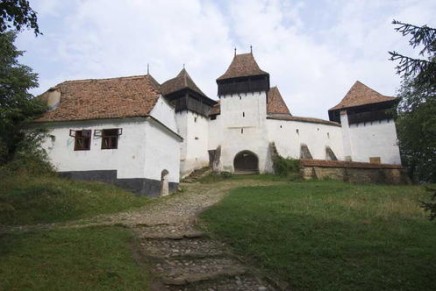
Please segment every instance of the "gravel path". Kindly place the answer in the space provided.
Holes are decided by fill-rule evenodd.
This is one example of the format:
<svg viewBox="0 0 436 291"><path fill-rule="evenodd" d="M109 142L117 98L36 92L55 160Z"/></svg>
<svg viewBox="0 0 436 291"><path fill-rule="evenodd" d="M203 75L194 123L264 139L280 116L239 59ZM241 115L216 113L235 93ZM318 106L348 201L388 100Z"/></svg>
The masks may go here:
<svg viewBox="0 0 436 291"><path fill-rule="evenodd" d="M218 290L278 290L283 289L264 280L254 268L247 266L233 254L225 244L211 239L207 235L196 228L196 222L198 214L219 201L233 188L243 186L255 186L276 184L279 182L260 181L244 179L245 180L227 180L211 184L194 183L181 185L183 191L164 198L157 199L138 209L110 215L102 215L91 218L66 223L16 227L6 228L2 232L20 232L41 229L86 227L91 226L115 225L129 227L135 234L136 240L135 255L140 260L144 260L149 267L152 279L151 290L205 290L209 291Z"/></svg>

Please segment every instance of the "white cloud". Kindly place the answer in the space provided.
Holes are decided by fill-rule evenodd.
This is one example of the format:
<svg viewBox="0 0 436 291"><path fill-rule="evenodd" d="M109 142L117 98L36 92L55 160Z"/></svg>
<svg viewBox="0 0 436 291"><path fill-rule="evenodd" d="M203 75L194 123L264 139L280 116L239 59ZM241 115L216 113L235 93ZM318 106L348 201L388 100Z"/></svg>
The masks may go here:
<svg viewBox="0 0 436 291"><path fill-rule="evenodd" d="M40 93L59 82L67 79L112 77L144 74L148 62L152 74L161 82L173 77L179 72L184 64L200 88L212 98L216 98L216 78L226 70L233 56L233 47L237 45L239 53L247 52L252 44L255 56L260 66L271 74L272 85L278 85L292 112L299 115L327 118L327 109L338 103L357 78L382 94L394 94L399 84L399 77L395 75L394 64L388 60L387 50L400 50L410 53L407 40L393 30L391 19L396 19L419 24L431 24L436 8L433 0L374 1L344 0L305 1L253 0L222 1L202 0L167 0L163 1L129 0L124 1L92 0L75 0L66 2L51 0L35 0L32 4L37 11L44 35L35 39L30 32L20 34L18 48L28 50L24 60L40 74L41 88L35 93Z"/></svg>

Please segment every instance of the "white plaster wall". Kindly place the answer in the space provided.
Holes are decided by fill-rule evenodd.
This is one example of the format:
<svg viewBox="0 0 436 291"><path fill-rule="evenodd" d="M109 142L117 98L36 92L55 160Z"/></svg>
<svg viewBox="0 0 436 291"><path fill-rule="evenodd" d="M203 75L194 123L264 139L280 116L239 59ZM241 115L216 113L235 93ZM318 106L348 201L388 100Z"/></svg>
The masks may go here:
<svg viewBox="0 0 436 291"><path fill-rule="evenodd" d="M222 120L221 115L217 115L215 120L209 120L208 125L208 150L216 150L218 146L222 144L222 133L223 129L222 124Z"/></svg>
<svg viewBox="0 0 436 291"><path fill-rule="evenodd" d="M346 112L347 111L341 111L340 116L342 131L343 140L344 154L344 158L347 160L352 159L353 154L352 153L351 143L350 134L350 130L348 124L349 124L348 120L348 116Z"/></svg>
<svg viewBox="0 0 436 291"><path fill-rule="evenodd" d="M177 125L175 115L175 111L173 107L162 97L160 97L150 113L150 115L158 120L163 124L172 130L172 131L177 132Z"/></svg>
<svg viewBox="0 0 436 291"><path fill-rule="evenodd" d="M150 119L150 122L145 123L145 140L143 148L145 156L145 163L143 171L143 175L149 179L160 180L162 171L166 169L169 173L168 178L169 182L179 183L180 157L180 140L175 137L174 133L171 133L160 124L155 121Z"/></svg>
<svg viewBox="0 0 436 291"><path fill-rule="evenodd" d="M146 126L146 121L142 117L137 119L104 121L88 121L55 123L47 125L48 133L54 138L48 138L43 145L47 150L49 158L58 171L79 171L102 170L118 170L118 178L144 178L144 170L145 154L144 150ZM101 149L101 137L94 136L94 130L109 129L111 128L122 128L123 132L118 141L118 149ZM77 130L88 129L92 130L91 145L90 150L84 151L74 151L74 138L69 136L70 129Z"/></svg>
<svg viewBox="0 0 436 291"><path fill-rule="evenodd" d="M193 112L187 110L186 115L187 131L186 136L183 136L186 147L186 155L184 161L183 166L181 170L182 176L188 174L194 170L199 169L203 167L208 166L209 162L208 149L208 118Z"/></svg>
<svg viewBox="0 0 436 291"><path fill-rule="evenodd" d="M169 181L179 183L180 153L179 138L162 125L152 119L137 118L133 119L114 121L93 121L71 122L52 124L48 125L48 134L54 137L46 140L43 146L47 151L49 158L58 171L79 171L102 170L117 170L117 178L143 178L160 180L162 170L166 168L169 172ZM109 129L111 128L122 128L123 132L119 137L117 149L101 149L101 137L94 136L94 130ZM70 129L77 130L88 129L92 130L91 147L89 151L74 151L74 138L69 136Z"/></svg>
<svg viewBox="0 0 436 291"><path fill-rule="evenodd" d="M326 146L329 146L339 160L343 160L343 148L341 127L332 125L293 121L268 119L267 122L268 134L269 142L274 142L279 154L284 157L288 157L296 159L300 158L300 144L306 144L314 159L326 160Z"/></svg>
<svg viewBox="0 0 436 291"><path fill-rule="evenodd" d="M362 123L350 125L348 130L349 132L352 156L352 161L365 162L369 162L369 157L380 157L381 163L388 164L401 164L400 154L399 150L395 124L393 120L384 120L382 121L368 122L364 124Z"/></svg>
<svg viewBox="0 0 436 291"><path fill-rule="evenodd" d="M234 172L233 162L236 155L241 151L248 150L256 154L259 160L259 170L261 173L273 171L268 150L268 141L266 125L266 92L258 93L236 94L231 95L221 96L221 107L220 124L221 130L214 132L210 132L210 135L220 135L222 148L221 157L222 170ZM212 139L216 142L217 136Z"/></svg>

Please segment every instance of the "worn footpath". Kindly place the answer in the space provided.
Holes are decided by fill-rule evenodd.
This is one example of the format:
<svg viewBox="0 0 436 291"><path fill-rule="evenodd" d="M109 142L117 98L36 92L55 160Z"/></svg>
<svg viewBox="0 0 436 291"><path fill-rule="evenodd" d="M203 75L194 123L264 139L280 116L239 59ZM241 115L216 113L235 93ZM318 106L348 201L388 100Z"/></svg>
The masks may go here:
<svg viewBox="0 0 436 291"><path fill-rule="evenodd" d="M106 226L116 225L130 228L134 232L136 239L135 253L138 260L145 261L151 276L151 290L205 290L209 291L218 290L278 290L287 288L262 276L256 269L248 265L240 258L234 255L228 247L223 243L210 238L207 234L197 228L197 215L223 198L234 187L243 186L266 185L274 182L245 180L228 180L211 184L190 183L182 185L183 191L164 198L157 199L139 209L110 215L103 215L88 219L62 224L56 224L28 227L28 230L39 228L69 228L108 225ZM25 231L25 228L12 228L7 231Z"/></svg>

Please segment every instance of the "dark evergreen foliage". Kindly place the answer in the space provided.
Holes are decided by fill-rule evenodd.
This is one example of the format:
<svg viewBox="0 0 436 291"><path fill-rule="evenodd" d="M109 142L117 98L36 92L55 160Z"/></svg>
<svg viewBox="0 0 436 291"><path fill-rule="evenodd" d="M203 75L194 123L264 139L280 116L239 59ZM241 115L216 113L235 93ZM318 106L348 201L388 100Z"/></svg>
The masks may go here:
<svg viewBox="0 0 436 291"><path fill-rule="evenodd" d="M419 55L424 59L417 59L405 56L395 52L390 52L392 61L399 61L397 68L397 72L402 76L403 80L399 95L401 100L398 106L397 128L403 162L408 168L409 174L415 182L436 182L436 29L426 26L417 26L397 21L392 22L398 27L394 28L405 36L410 36L409 44L414 48L420 48ZM435 189L430 201L422 203L421 207L430 212L430 220L436 218L436 202Z"/></svg>
<svg viewBox="0 0 436 291"><path fill-rule="evenodd" d="M403 162L408 168L409 172L414 180L418 182L432 182L436 181L436 29L426 26L417 26L393 20L393 24L398 27L394 28L405 36L410 36L409 44L414 48L420 48L419 54L423 59L416 59L402 55L396 52L390 52L392 61L399 61L397 72L403 77L403 82L399 94L401 100L398 106L397 127L400 146Z"/></svg>

